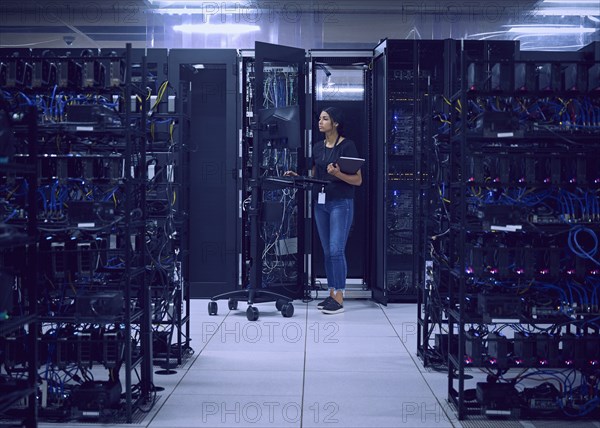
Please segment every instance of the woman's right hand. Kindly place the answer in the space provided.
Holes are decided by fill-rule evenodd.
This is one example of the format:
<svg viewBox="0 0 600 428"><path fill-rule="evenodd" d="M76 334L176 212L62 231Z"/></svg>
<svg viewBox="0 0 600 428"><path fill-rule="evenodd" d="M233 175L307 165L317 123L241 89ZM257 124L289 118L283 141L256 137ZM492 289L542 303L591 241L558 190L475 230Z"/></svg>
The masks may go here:
<svg viewBox="0 0 600 428"><path fill-rule="evenodd" d="M287 176L298 176L298 174L294 171L287 171L282 175Z"/></svg>

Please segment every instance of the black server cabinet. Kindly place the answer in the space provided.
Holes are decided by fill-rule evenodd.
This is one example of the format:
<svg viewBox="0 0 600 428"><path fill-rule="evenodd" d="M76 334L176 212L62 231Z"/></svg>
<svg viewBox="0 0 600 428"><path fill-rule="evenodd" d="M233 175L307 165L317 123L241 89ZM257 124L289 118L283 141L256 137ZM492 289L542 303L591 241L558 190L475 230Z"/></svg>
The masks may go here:
<svg viewBox="0 0 600 428"><path fill-rule="evenodd" d="M238 241L236 230L238 170L237 159L237 150L239 134L239 124L237 112L237 51L232 49L174 49L169 52L169 82L185 96L181 103L183 117L180 130L183 143L182 150L183 164L189 164L189 175L183 177L182 184L190 186L182 191L182 206L186 219L184 242L185 254L184 277L188 278L191 298L204 298L235 289L238 283L237 263Z"/></svg>
<svg viewBox="0 0 600 428"><path fill-rule="evenodd" d="M381 302L416 301L424 273L425 257L423 240L425 223L423 197L427 189L428 170L425 162L430 135L426 114L431 91L443 82L443 58L438 54L443 48L443 41L385 40L376 47L372 69L373 83L373 117L374 141L372 166L374 177L371 187L375 200L371 214L376 226L370 245L376 260L371 268L374 284L374 293Z"/></svg>

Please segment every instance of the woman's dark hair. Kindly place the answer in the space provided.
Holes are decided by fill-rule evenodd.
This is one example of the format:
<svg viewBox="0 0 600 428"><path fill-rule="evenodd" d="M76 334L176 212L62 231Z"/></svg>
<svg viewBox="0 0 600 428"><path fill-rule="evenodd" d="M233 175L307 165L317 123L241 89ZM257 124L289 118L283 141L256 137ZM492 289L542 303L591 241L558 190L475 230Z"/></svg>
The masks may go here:
<svg viewBox="0 0 600 428"><path fill-rule="evenodd" d="M336 107L327 107L322 109L322 111L327 113L331 119L333 123L338 123L337 130L340 136L344 134L344 116L342 110Z"/></svg>

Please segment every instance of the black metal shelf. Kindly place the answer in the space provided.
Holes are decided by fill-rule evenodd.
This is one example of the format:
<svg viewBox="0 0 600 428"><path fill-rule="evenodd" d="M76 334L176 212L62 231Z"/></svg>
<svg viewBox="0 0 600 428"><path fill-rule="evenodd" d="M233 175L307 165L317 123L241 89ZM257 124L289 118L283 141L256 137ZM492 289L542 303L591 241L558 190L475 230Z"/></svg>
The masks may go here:
<svg viewBox="0 0 600 428"><path fill-rule="evenodd" d="M0 321L0 336L4 336L13 332L21 327L22 327L33 322L37 319L37 315L31 314L32 315L17 316L11 317L7 319Z"/></svg>
<svg viewBox="0 0 600 428"><path fill-rule="evenodd" d="M553 132L549 131L529 131L510 136L486 135L475 132L468 132L464 135L460 134L454 135L450 137L450 143L462 143L465 138L469 140L467 144L472 144L479 150L489 149L513 151L525 150L525 148L517 144L538 143L541 150L551 142L569 142L564 139L571 140L575 138L581 141L582 146L588 143L597 143L600 136L600 132L591 132L587 133L558 130ZM558 147L546 148L549 152L547 153L564 151L565 147L556 146ZM497 144L492 147L486 147L481 143L493 143Z"/></svg>
<svg viewBox="0 0 600 428"><path fill-rule="evenodd" d="M22 209L26 218L17 220L23 232L17 232L9 233L0 245L0 250L9 250L16 247L21 247L25 250L19 256L24 258L25 263L11 267L21 283L20 295L21 312L27 315L17 315L0 322L0 336L9 335L18 331L23 328L19 335L28 350L23 359L22 377L15 381L21 385L16 385L13 391L14 398L9 391L3 396L11 398L0 405L0 413L4 414L17 400L26 398L29 403L24 412L27 426L37 426L37 406L36 402L37 380L37 364L38 356L37 343L38 325L37 314L33 312L38 298L37 270L38 266L37 235L37 170L34 166L14 163L14 156L10 164L3 164L0 169L7 173L22 174L28 181L27 191ZM33 157L37 156L37 116L35 107L30 105L27 110L20 112L22 116L18 126L22 127L26 132L21 137L32 143L26 145L27 155Z"/></svg>
<svg viewBox="0 0 600 428"><path fill-rule="evenodd" d="M52 314L42 307L43 316L33 318L41 327L30 328L27 339L28 347L37 350L31 353L30 378L36 382L37 351L40 341L36 334L50 324L89 325L123 325L116 340L122 348L118 363L123 369L122 384L125 392L121 415L131 424L133 412L141 401L151 396L153 387L152 376L150 305L146 273L149 263L144 244L146 221L146 172L143 168L139 171L140 177L128 177L136 159L146 159L146 102L141 102L141 112L132 112L124 108L96 121L81 121L43 122L41 115L32 105L32 121L26 125L24 121L15 126L13 134L18 138L30 142L19 146L22 153L14 159L23 164L11 165L0 165L0 172L27 176L30 187L36 190L37 179L32 183L29 178L37 173L45 156L63 162L52 179L57 182L70 172L64 159L81 159L88 160L117 158L122 161L116 169L127 171L124 177L118 177L119 172L112 171L113 165L85 164L91 168L104 168L101 173L111 177L97 180L86 176L84 180L100 187L81 189L74 199L80 199L91 194L97 199L98 190L103 191L102 184L118 186L118 202L124 207L110 212L112 222L98 222L93 213L88 213L96 227L85 228L83 221L76 223L66 215L62 223L51 221L39 227L43 219L30 213L23 225L31 237L19 244L45 243L46 236L50 236L52 243L38 251L53 261L47 265L56 272L54 263L65 268L65 277L72 261L80 273L78 278L71 278L69 269L69 283L76 286L86 280L92 270L102 277L85 287L91 293L118 290L122 292L123 310L119 315L94 316L83 312L77 314L71 305L69 313ZM81 64L98 61L106 64L118 61L125 79L117 86L88 87L83 85L59 88L70 95L83 92L98 95L115 94L128 103L133 94L146 94L146 54L140 52L141 68L140 90L132 80L133 69L131 44L127 44L124 52L119 56L60 57L53 58L58 62L74 61ZM78 240L89 246L89 239L101 240L98 248L81 251L81 258L71 257L76 252L80 252ZM34 87L15 89L27 93L48 96L53 88ZM122 268L108 268L99 264L100 254L107 255L106 265L115 264L107 257L115 255ZM16 319L0 323L0 331L19 329ZM132 376L139 377L139 398L132 396ZM34 396L30 401L31 420L36 420L38 401ZM31 62L53 60L46 56L38 58L7 58L7 61L25 60ZM106 141L111 140L110 144L85 144L78 142L78 138ZM63 136L68 145L54 147L51 137ZM31 290L41 289L47 285L40 275ZM34 208L40 203L35 193L28 203L28 208ZM85 233L103 232L105 236L96 239ZM34 295L28 307L42 304ZM76 295L61 295L62 299L77 299ZM71 150L82 155L72 155L61 152ZM41 157L33 149L45 150ZM139 341L135 344L133 334L139 334ZM35 273L39 274L35 265L29 266ZM137 307L132 309L131 301L136 301ZM96 173L86 169L86 175ZM34 322L27 319L20 319L21 322ZM133 236L141 238L134 243ZM0 248L7 247L0 241ZM89 215L83 209L82 216Z"/></svg>
<svg viewBox="0 0 600 428"><path fill-rule="evenodd" d="M542 234L556 232L563 232L567 231L574 226L598 226L598 223L591 223L587 222L579 223L550 223L546 224L542 223L531 223L524 221L520 221L518 224L521 228L517 230L502 229L507 227L508 225L490 221L488 226L484 226L482 221L477 221L477 219L473 217L469 217L465 222L466 224L461 225L458 223L454 223L450 225L451 229L456 232L463 230L469 233L477 234L496 233L525 233Z"/></svg>
<svg viewBox="0 0 600 428"><path fill-rule="evenodd" d="M36 168L34 165L26 164L21 164L12 162L10 163L0 163L0 173L18 174L29 175L36 173Z"/></svg>
<svg viewBox="0 0 600 428"><path fill-rule="evenodd" d="M550 97L565 98L571 98L588 95L590 92L574 91L537 90L485 90L466 91L465 93L467 98L471 99L483 96L514 97L546 98ZM528 63L525 61L515 61L515 63ZM544 61L535 61L536 64L544 63ZM458 97L462 96L459 92ZM477 61L473 61L475 64Z"/></svg>
<svg viewBox="0 0 600 428"><path fill-rule="evenodd" d="M507 182L493 181L470 181L458 182L454 181L447 184L447 188L459 189L464 186L471 189L474 188L502 189L511 188L534 188L542 190L554 189L559 185L555 183L541 182L525 182L511 181ZM582 188L586 189L588 188L596 190L596 189L600 188L600 183L567 183L560 185L560 187L569 190L574 190L578 188Z"/></svg>
<svg viewBox="0 0 600 428"><path fill-rule="evenodd" d="M487 319L478 314L475 314L463 312L459 309L449 309L447 312L449 316L452 320L466 324L494 325L514 323L515 318L507 318ZM586 318L594 319L600 315L600 313L596 314L588 313L580 313L574 318L566 316L558 317L542 317L534 319L522 316L518 317L518 323L524 325L537 325L541 324L548 325L560 325L573 322L578 320L582 321Z"/></svg>
<svg viewBox="0 0 600 428"><path fill-rule="evenodd" d="M4 250L5 249L13 248L17 247L21 247L35 244L38 240L33 237L22 234L18 234L17 236L2 238L0 238L0 249Z"/></svg>
<svg viewBox="0 0 600 428"><path fill-rule="evenodd" d="M80 122L73 122L69 123L65 122L61 122L56 124L39 125L39 134L66 134L89 135L94 135L96 134L104 136L122 136L123 134L128 128L123 126L111 126L101 125L95 122L90 123ZM132 133L136 128L129 128Z"/></svg>
<svg viewBox="0 0 600 428"><path fill-rule="evenodd" d="M511 362L501 361L502 368L478 354L474 360L465 360L466 346L475 346L465 330L471 325L484 332L484 340L494 341L489 325L502 329L513 324L528 326L551 326L561 334L576 329L585 329L587 335L590 331L589 322L600 314L582 312L566 315L529 301L533 307L511 308L512 299L527 299L529 288L509 291L498 286L508 283L515 285L557 280L567 273L554 253L543 263L553 263L554 273L534 272L536 248L546 243L563 251L567 247L566 235L578 226L599 230L600 219L585 216L583 205L576 221L564 221L549 207L543 212L551 215L542 216L529 205L511 207L506 204L506 213L500 205L474 195L480 187L496 194L506 189L525 188L548 193L553 190L597 192L598 186L590 172L589 160L598 156L600 132L590 127L562 126L564 119L556 119L554 109L541 120L530 114L525 122L521 121L510 108L490 108L481 103L475 108L471 100L510 97L532 98L565 96L569 99L594 94L570 91L520 91L515 89L516 66L525 61L518 60L518 44L508 45L494 53L485 42L472 42L470 49L451 41L450 45L448 74L450 81L445 90L446 111L452 116L449 133L443 137L449 143L441 146L448 161L446 166L439 166L441 181L436 187L445 187L449 192L443 207L444 224L449 232L441 235L440 247L446 260L452 260L453 267L442 265L438 269L447 287L451 308L447 309L448 321L448 400L456 409L459 420L478 410L485 410L485 398L480 398L480 403L465 402L465 368L564 369L575 368L555 360L549 365L531 361L527 365L516 359ZM558 75L556 68L548 71L552 84L565 85L566 75ZM528 264L528 270L514 271L511 262ZM573 261L577 266L577 279L590 269ZM496 69L477 68L477 64L499 64ZM490 266L502 265L498 272L481 272ZM491 90L493 78L502 90ZM527 62L532 65L553 62L544 60ZM495 286L495 293L481 295L483 289L489 291ZM475 287L474 282L485 283L488 287ZM538 74L531 74L531 80L542 79ZM478 346L492 350L491 345L485 343ZM532 288L534 299L541 289ZM475 262L475 275L468 267ZM573 123L584 123L578 112L579 118ZM473 297L482 298L474 305ZM499 247L506 251L494 253ZM481 253L471 252L476 247ZM534 158L538 163L528 162ZM570 61L555 61L559 64Z"/></svg>
<svg viewBox="0 0 600 428"><path fill-rule="evenodd" d="M101 324L105 325L110 324L122 324L128 322L131 324L137 324L143 316L146 311L143 309L138 309L131 314L128 319L124 314L117 315L97 316L82 316L75 313L66 315L39 316L39 322L43 324L58 324L62 323L69 324Z"/></svg>
<svg viewBox="0 0 600 428"><path fill-rule="evenodd" d="M0 413L5 410L10 408L13 405L20 400L24 399L29 396L36 393L36 388L33 388L25 386L21 386L20 388L18 387L13 391L8 393L0 398Z"/></svg>

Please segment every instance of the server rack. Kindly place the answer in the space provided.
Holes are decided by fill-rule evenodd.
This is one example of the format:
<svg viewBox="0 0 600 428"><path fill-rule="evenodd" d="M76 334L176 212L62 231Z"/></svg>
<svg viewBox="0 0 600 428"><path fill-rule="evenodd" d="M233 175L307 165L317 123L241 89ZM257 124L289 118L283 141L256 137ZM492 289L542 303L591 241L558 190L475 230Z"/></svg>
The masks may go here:
<svg viewBox="0 0 600 428"><path fill-rule="evenodd" d="M179 147L180 168L175 168L175 181L181 182L181 193L178 207L183 221L181 238L183 278L188 282L189 298L208 298L220 292L232 291L237 288L239 273L237 268L239 248L236 226L238 190L237 157L239 141L239 121L237 113L237 102L239 81L237 75L237 51L233 49L171 49L168 56L169 82L177 90L176 107L180 123L176 131Z"/></svg>
<svg viewBox="0 0 600 428"><path fill-rule="evenodd" d="M184 113L185 103L188 87L174 84L169 75L168 49L148 49L143 52L146 57L147 79L152 90L149 102L147 124L148 133L145 166L147 173L147 248L150 266L148 279L151 289L152 333L152 345L154 364L162 367L155 374L172 374L175 367L180 366L191 351L189 328L189 282L184 279L184 270L188 263L184 237L188 236L185 219L184 175L189 167L183 155L187 117Z"/></svg>
<svg viewBox="0 0 600 428"><path fill-rule="evenodd" d="M372 69L373 78L375 154L373 169L377 175L372 192L376 197L372 215L377 224L372 245L376 261L373 267L378 288L377 293L384 302L416 301L423 296L422 288L426 259L425 235L424 208L428 189L429 168L425 160L430 152L432 133L427 115L429 100L433 93L442 93L444 81L444 60L437 52L443 51L443 41L384 40L375 49L375 58ZM419 318L423 309L419 306Z"/></svg>
<svg viewBox="0 0 600 428"><path fill-rule="evenodd" d="M436 65L444 71L437 73L437 79L431 80L427 91L425 125L421 171L421 199L419 203L422 221L419 235L421 240L420 255L421 259L417 264L420 275L418 301L417 351L425 366L446 370L448 354L448 308L447 269L443 268L447 263L447 241L446 236L450 229L448 209L447 186L450 180L448 165L450 158L449 134L452 114L449 97L460 89L456 84L460 81L459 58L460 46L456 40L437 41L436 51L443 51L443 56L437 56ZM482 60L492 58L498 60L515 57L518 52L518 43L489 41L463 41L462 45L469 55ZM472 84L475 75L472 67L468 79ZM434 55L424 56L430 60ZM479 74L480 81L486 80Z"/></svg>
<svg viewBox="0 0 600 428"><path fill-rule="evenodd" d="M9 413L12 406L27 402L25 413L21 417L21 425L28 428L37 426L37 408L36 401L38 352L37 348L38 328L36 307L37 297L37 214L36 205L37 183L36 170L33 165L20 162L13 156L16 149L24 140L37 141L37 115L34 107L29 107L16 116L10 117L12 110L2 94L0 108L0 118L2 137L2 159L0 166L3 186L26 185L27 190L19 197L11 199L10 194L5 196L5 201L23 207L19 215L11 214L3 220L3 237L1 241L2 279L0 317L0 338L3 345L1 362L7 373L3 377L3 392L0 401L0 414ZM37 146L33 144L28 146L27 157L37 158ZM11 343L22 342L18 350ZM25 263L19 266L15 261L24 259ZM14 138L20 142L15 144Z"/></svg>
<svg viewBox="0 0 600 428"><path fill-rule="evenodd" d="M460 90L449 95L450 110L448 183L443 198L447 199L449 232L444 235L445 263L440 266L440 280L448 294L448 399L455 407L460 420L476 412L491 417L502 415L516 417L597 417L597 408L594 404L594 389L571 389L571 382L587 382L596 376L599 353L597 318L598 261L593 257L595 237L599 230L596 208L597 188L595 159L600 150L596 120L598 110L598 60L584 52L556 55L515 53L514 47L503 45L488 46L488 54L498 48L507 55L475 56L462 43L458 51L456 80ZM486 380L467 389L465 371L471 367L483 369L488 375ZM542 374L552 377L556 384L529 381Z"/></svg>
<svg viewBox="0 0 600 428"><path fill-rule="evenodd" d="M41 417L49 419L91 417L131 422L136 408L153 404L152 393L150 303L146 277L147 260L144 245L146 221L146 170L142 167L146 149L146 61L142 57L140 86L133 85L131 45L121 54L84 49L78 56L68 50L3 52L11 57L2 64L6 78L2 84L7 93L25 100L36 111L37 137L29 141L40 148L37 156L22 156L24 161L39 172L37 179L38 194L34 204L39 206L38 217L44 224L39 229L40 268L37 286L40 291L34 304L39 318L39 337L34 348L39 351L34 368L42 367L40 392L42 401L32 400ZM94 381L92 371L99 362L108 370L108 380ZM125 375L124 400L121 399L121 367ZM19 154L26 153L22 146L17 148ZM137 376L139 382L133 385L133 376Z"/></svg>

